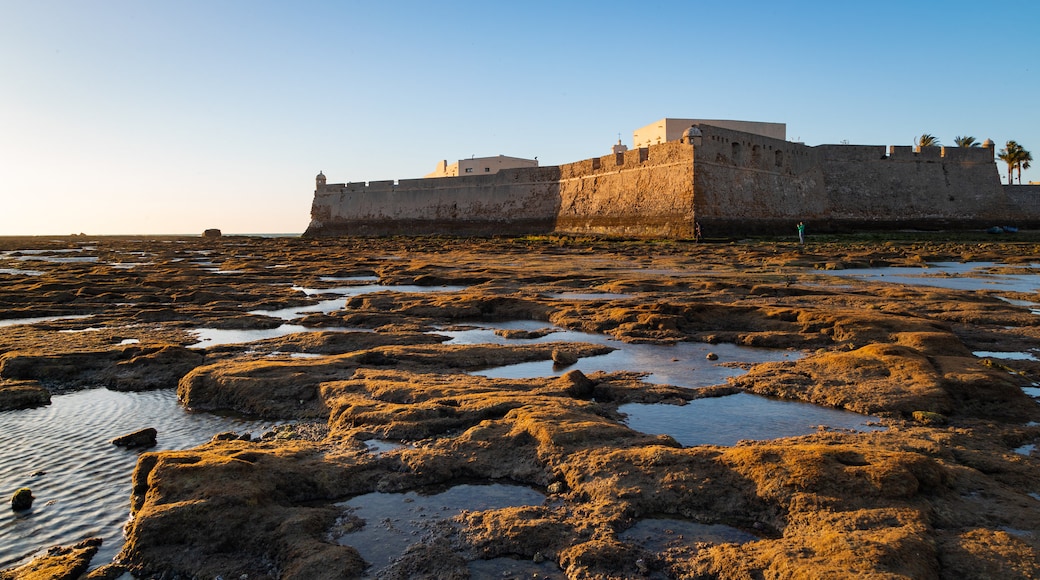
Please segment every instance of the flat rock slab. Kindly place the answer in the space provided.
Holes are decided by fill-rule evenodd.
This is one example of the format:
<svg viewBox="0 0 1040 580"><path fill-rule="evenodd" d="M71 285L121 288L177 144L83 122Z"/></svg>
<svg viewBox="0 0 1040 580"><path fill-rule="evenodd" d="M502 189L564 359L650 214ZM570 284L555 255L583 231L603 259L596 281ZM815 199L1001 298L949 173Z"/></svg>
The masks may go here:
<svg viewBox="0 0 1040 580"><path fill-rule="evenodd" d="M156 444L157 432L156 428L146 428L116 438L111 440L111 443L117 446L129 448L138 448L151 447Z"/></svg>

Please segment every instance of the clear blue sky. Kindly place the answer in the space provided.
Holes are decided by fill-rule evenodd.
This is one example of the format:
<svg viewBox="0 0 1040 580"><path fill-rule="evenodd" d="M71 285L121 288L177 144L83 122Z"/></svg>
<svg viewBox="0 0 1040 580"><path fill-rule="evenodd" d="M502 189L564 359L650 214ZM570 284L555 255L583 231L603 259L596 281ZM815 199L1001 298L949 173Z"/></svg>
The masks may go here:
<svg viewBox="0 0 1040 580"><path fill-rule="evenodd" d="M726 118L787 123L788 138L812 145L848 141L855 144L908 145L925 132L950 145L958 134L1021 143L1040 161L1040 2L998 3L959 0L783 1L542 2L174 0L0 0L0 235L191 233L215 226L226 233L303 232L308 222L314 175L322 169L332 182L414 178L432 171L439 160L503 154L558 164L607 154L619 135L630 146L632 130L664 117ZM1039 164L1022 181L1040 179Z"/></svg>

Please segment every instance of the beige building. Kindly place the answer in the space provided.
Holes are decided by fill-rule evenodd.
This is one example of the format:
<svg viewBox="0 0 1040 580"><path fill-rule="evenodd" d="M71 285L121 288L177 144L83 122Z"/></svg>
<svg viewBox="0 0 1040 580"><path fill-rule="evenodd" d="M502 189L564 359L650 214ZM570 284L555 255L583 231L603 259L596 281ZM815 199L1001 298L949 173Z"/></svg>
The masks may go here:
<svg viewBox="0 0 1040 580"><path fill-rule="evenodd" d="M633 143L636 148L645 147L679 139L690 126L696 124L705 124L725 129L744 132L780 140L786 140L786 124L782 123L755 122L747 121L695 119L665 118L635 130L633 134Z"/></svg>
<svg viewBox="0 0 1040 580"><path fill-rule="evenodd" d="M423 176L427 178L452 177L470 175L483 175L494 174L503 169L539 167L537 159L526 159L500 155L493 157L488 157L464 159L449 165L446 160L442 160L437 166L435 171Z"/></svg>

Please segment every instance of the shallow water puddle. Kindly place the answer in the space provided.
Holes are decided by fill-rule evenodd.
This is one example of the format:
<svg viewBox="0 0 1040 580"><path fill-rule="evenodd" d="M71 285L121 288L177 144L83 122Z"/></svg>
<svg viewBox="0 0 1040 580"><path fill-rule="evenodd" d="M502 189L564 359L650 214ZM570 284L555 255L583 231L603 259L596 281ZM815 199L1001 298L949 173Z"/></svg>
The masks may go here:
<svg viewBox="0 0 1040 580"><path fill-rule="evenodd" d="M37 276L40 276L44 274L44 272L39 270L31 270L15 268L0 268L0 274L9 275Z"/></svg>
<svg viewBox="0 0 1040 580"><path fill-rule="evenodd" d="M954 290L998 290L1027 293L1040 290L1040 274L989 273L986 269L997 267L1004 268L1019 267L1024 269L1035 268L1035 264L1024 266L1010 266L993 262L940 262L924 267L889 267L841 270L822 270L817 273L829 276L853 278L891 283L937 287Z"/></svg>
<svg viewBox="0 0 1040 580"><path fill-rule="evenodd" d="M1007 360L1017 360L1040 361L1034 354L1027 352L1012 352L990 351L973 351L973 355L980 358L993 358Z"/></svg>
<svg viewBox="0 0 1040 580"><path fill-rule="evenodd" d="M644 433L669 435L684 446L709 445L732 446L742 439L762 440L805 435L815 432L820 425L833 429L864 431L884 430L882 426L872 425L878 418L806 403L775 400L744 393L729 396L697 399L683 405L631 403L619 406L618 411L627 415L625 422L630 428Z"/></svg>
<svg viewBox="0 0 1040 580"><path fill-rule="evenodd" d="M583 301L606 300L628 299L635 295L620 293L606 293L572 292L563 292L561 293L548 293L543 295L549 298L562 300Z"/></svg>
<svg viewBox="0 0 1040 580"><path fill-rule="evenodd" d="M727 378L743 374L745 370L737 366L724 366L723 363L755 363L797 359L801 354L795 351L743 347L727 343L711 345L703 343L683 342L670 345L627 343L602 335L572 331L533 321L496 324L482 324L482 329L436 332L453 338L445 344L522 344L556 342L580 342L605 345L618 349L605 355L583 358L573 365L558 368L551 360L527 362L477 371L472 374L494 378L532 378L558 376L575 369L587 374L598 371L611 372L625 371L647 373L643 380L650 383L696 388L724 383ZM539 337L527 339L506 338L495 334L494 329L527 330L549 329L554 331ZM707 359L709 353L714 353L719 359L712 361Z"/></svg>
<svg viewBox="0 0 1040 580"><path fill-rule="evenodd" d="M1017 454L1028 456L1035 452L1037 448L1037 444L1027 444L1014 449L1013 451Z"/></svg>
<svg viewBox="0 0 1040 580"><path fill-rule="evenodd" d="M41 255L29 255L27 256L19 256L18 259L25 261L41 261L55 263L91 263L100 261L98 256L86 256L64 257Z"/></svg>
<svg viewBox="0 0 1040 580"><path fill-rule="evenodd" d="M71 545L89 536L101 536L104 542L93 561L95 567L111 561L123 545L122 527L129 517L130 480L140 452L113 446L110 439L147 427L158 429L157 445L146 450L187 449L209 441L217 433L228 431L262 433L278 423L243 420L187 411L179 404L174 390L122 393L100 388L53 396L51 405L32 409L0 412L0 488L7 498L19 487L30 487L36 499L30 512L16 512L9 509L0 510L0 568L9 567L34 551L57 545Z"/></svg>
<svg viewBox="0 0 1040 580"><path fill-rule="evenodd" d="M366 332L372 332L368 329L357 329L342 327L333 327L313 328L290 324L284 324L275 328L265 329L226 329L204 328L195 329L190 331L198 337L198 342L187 347L190 348L200 348L231 344L243 344L255 341L281 337L296 333L325 331L334 332L345 332L349 331Z"/></svg>
<svg viewBox="0 0 1040 580"><path fill-rule="evenodd" d="M703 524L681 520L669 519L643 519L618 535L619 539L627 543L633 544L649 551L659 553L675 547L682 547L697 543L710 543L714 544L731 543L740 544L758 540L757 536L733 527L719 524Z"/></svg>
<svg viewBox="0 0 1040 580"><path fill-rule="evenodd" d="M464 511L479 511L512 507L541 505L546 498L543 494L524 486L500 484L478 485L465 484L452 487L440 493L425 495L413 491L405 493L384 493L376 492L362 495L336 505L345 509L330 534L339 545L352 545L371 566L366 572L370 577L402 555L410 545L423 541L424 535L428 535L433 525L453 517Z"/></svg>
<svg viewBox="0 0 1040 580"><path fill-rule="evenodd" d="M452 292L464 290L465 286L421 286L409 285L391 286L375 284L354 285L323 289L294 286L292 288L309 296L332 295L336 297L312 304L273 310L257 310L248 312L252 314L261 315L290 320L297 318L302 314L321 313L328 313L344 309L346 298L370 293L381 292L416 293L445 292Z"/></svg>
<svg viewBox="0 0 1040 580"><path fill-rule="evenodd" d="M54 316L34 317L15 319L8 319L0 320L0 327L8 326L32 324L43 322L49 322L63 320L85 319L94 316L91 314L85 315L74 315Z"/></svg>
<svg viewBox="0 0 1040 580"><path fill-rule="evenodd" d="M377 456L390 451L407 447L406 445L390 441L372 439L372 440L365 441L366 450L370 453Z"/></svg>
<svg viewBox="0 0 1040 580"><path fill-rule="evenodd" d="M485 579L496 578L504 580L538 579L543 580L566 580L567 576L554 562L547 560L539 563L529 560L520 560L502 557L493 559L472 561L467 564L472 579Z"/></svg>

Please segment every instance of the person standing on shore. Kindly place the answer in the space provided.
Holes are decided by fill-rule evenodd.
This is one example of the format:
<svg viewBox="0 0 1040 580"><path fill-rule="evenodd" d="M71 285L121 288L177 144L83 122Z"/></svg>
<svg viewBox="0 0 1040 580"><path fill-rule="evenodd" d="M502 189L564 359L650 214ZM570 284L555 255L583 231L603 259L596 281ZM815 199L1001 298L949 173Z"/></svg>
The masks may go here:
<svg viewBox="0 0 1040 580"><path fill-rule="evenodd" d="M804 245L805 241L804 237L805 231L805 225L802 221L797 224L797 230L800 244Z"/></svg>

